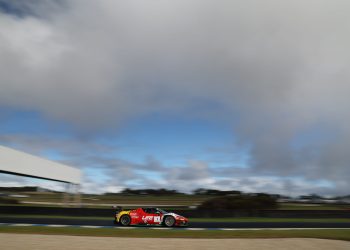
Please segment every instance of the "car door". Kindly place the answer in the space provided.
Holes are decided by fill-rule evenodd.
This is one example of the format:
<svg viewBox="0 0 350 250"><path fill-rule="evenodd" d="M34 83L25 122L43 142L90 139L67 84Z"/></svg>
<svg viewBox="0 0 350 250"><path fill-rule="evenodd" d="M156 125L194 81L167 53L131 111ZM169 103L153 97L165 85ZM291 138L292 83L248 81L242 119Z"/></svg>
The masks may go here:
<svg viewBox="0 0 350 250"><path fill-rule="evenodd" d="M143 216L142 217L143 222L146 224L152 224L150 225L156 224L160 224L161 222L161 216L157 210L152 208L149 208L144 210L145 212Z"/></svg>

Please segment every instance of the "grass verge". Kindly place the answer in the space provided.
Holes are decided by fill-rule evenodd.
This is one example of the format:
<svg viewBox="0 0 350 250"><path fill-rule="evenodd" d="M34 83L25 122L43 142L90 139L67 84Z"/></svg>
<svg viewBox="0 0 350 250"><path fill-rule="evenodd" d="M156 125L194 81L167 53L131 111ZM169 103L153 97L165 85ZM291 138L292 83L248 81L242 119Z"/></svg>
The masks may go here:
<svg viewBox="0 0 350 250"><path fill-rule="evenodd" d="M211 230L195 231L173 230L161 230L139 229L130 229L126 230L122 229L106 228L99 229L87 228L76 228L72 227L68 228L33 227L18 227L0 226L0 233L38 234L61 235L88 236L111 237L126 237L149 238L312 238L329 239L350 241L350 229L314 230L269 230L249 231L245 230L233 231L215 231Z"/></svg>
<svg viewBox="0 0 350 250"><path fill-rule="evenodd" d="M307 222L328 223L341 223L350 222L350 218L319 218L315 219L309 218L277 218L255 217L238 217L236 218L191 218L190 222Z"/></svg>

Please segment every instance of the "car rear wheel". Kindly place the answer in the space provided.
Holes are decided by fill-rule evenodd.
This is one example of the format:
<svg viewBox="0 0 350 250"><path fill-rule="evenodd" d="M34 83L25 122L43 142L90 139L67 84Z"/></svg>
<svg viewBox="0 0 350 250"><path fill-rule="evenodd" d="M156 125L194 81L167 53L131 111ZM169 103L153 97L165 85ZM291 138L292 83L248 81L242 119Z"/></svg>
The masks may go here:
<svg viewBox="0 0 350 250"><path fill-rule="evenodd" d="M166 216L168 217L165 217L164 221L164 225L168 227L173 227L175 224L175 218L171 216Z"/></svg>
<svg viewBox="0 0 350 250"><path fill-rule="evenodd" d="M120 223L122 226L126 226L130 225L131 221L131 219L129 215L125 215L121 216L120 221Z"/></svg>

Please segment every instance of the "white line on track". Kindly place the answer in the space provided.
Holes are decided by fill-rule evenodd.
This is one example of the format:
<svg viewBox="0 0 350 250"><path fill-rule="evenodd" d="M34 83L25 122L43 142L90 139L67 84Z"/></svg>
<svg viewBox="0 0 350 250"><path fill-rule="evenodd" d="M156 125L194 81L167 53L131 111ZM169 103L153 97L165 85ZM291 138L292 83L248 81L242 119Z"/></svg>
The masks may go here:
<svg viewBox="0 0 350 250"><path fill-rule="evenodd" d="M50 224L52 225L47 225L47 227L58 227L56 228L61 227L67 227L67 225L62 225Z"/></svg>

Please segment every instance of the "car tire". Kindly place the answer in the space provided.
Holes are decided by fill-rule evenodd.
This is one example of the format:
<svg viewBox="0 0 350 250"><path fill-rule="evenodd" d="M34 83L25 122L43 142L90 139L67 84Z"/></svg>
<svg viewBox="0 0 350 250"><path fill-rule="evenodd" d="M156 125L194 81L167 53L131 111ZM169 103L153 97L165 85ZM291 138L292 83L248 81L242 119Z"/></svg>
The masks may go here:
<svg viewBox="0 0 350 250"><path fill-rule="evenodd" d="M175 221L176 222L174 217L172 216L166 216L164 219L163 225L168 227L172 227L175 225Z"/></svg>
<svg viewBox="0 0 350 250"><path fill-rule="evenodd" d="M128 215L124 215L120 217L119 223L123 226L129 226L131 222L131 217Z"/></svg>

